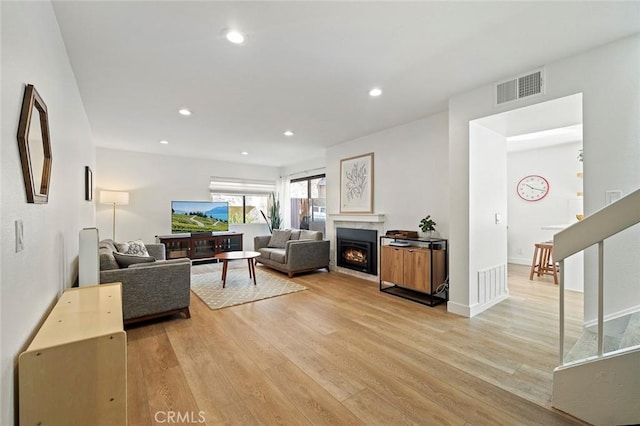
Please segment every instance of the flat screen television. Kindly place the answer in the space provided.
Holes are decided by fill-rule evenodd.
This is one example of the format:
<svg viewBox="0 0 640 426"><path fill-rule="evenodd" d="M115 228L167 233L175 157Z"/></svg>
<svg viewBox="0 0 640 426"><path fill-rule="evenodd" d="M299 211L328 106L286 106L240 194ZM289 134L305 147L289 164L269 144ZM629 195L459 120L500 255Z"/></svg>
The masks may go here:
<svg viewBox="0 0 640 426"><path fill-rule="evenodd" d="M229 226L228 220L229 214L229 209L228 202L210 201L205 202L199 201L172 201L171 206L172 222L171 229L172 233L195 233L229 231Z"/></svg>

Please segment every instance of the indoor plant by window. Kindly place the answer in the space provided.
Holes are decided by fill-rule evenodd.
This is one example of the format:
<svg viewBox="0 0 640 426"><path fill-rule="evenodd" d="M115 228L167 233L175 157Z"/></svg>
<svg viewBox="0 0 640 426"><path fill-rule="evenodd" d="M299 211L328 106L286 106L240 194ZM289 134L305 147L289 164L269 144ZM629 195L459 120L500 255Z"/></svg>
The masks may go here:
<svg viewBox="0 0 640 426"><path fill-rule="evenodd" d="M435 231L436 222L432 219L430 215L428 215L422 219L421 220L419 224L419 229L423 232L425 237L430 238L432 237L433 233L433 231Z"/></svg>
<svg viewBox="0 0 640 426"><path fill-rule="evenodd" d="M270 230L280 229L282 223L282 219L280 211L280 202L275 193L271 193L269 203L269 216Z"/></svg>

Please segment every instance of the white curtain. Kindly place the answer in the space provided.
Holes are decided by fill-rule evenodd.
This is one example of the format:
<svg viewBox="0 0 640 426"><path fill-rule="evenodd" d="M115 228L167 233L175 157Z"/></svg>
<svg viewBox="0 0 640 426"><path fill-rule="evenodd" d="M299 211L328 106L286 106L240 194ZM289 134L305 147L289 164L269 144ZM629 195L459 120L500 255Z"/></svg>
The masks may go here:
<svg viewBox="0 0 640 426"><path fill-rule="evenodd" d="M291 180L289 176L280 178L276 186L279 187L278 193L278 197L280 201L281 211L283 222L283 229L291 229L291 222L290 191L290 182Z"/></svg>

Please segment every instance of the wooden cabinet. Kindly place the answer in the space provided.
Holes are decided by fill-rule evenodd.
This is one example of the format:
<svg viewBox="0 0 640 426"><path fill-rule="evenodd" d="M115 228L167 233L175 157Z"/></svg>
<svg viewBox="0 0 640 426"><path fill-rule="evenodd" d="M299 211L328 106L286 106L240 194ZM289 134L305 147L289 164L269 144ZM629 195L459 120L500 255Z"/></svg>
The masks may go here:
<svg viewBox="0 0 640 426"><path fill-rule="evenodd" d="M415 249L405 249L403 258L404 262L404 284L408 287L431 294L430 286L431 282L430 275L430 249L423 249L417 248Z"/></svg>
<svg viewBox="0 0 640 426"><path fill-rule="evenodd" d="M381 247L381 280L396 283L404 282L404 249L386 245Z"/></svg>
<svg viewBox="0 0 640 426"><path fill-rule="evenodd" d="M243 251L243 233L216 233L214 234L182 234L174 236L156 236L158 241L165 244L166 258L171 259L188 257L193 260L201 260L214 258L215 255L221 252L234 251Z"/></svg>
<svg viewBox="0 0 640 426"><path fill-rule="evenodd" d="M19 401L20 425L127 425L127 370L126 335L123 329L121 291L121 283L67 289L60 298L27 349L19 358Z"/></svg>
<svg viewBox="0 0 640 426"><path fill-rule="evenodd" d="M433 306L447 299L447 290L437 292L438 287L447 280L447 247L446 240L425 240L411 239L416 246L399 247L381 243L386 237L381 237L380 276L380 290L405 297ZM405 289L418 294L406 293Z"/></svg>

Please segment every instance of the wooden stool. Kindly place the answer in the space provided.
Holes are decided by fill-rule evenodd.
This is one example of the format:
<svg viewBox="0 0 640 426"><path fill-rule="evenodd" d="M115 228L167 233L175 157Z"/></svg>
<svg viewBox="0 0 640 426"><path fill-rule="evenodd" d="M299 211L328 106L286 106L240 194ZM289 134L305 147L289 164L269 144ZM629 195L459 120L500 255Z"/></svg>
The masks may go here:
<svg viewBox="0 0 640 426"><path fill-rule="evenodd" d="M533 280L534 273L536 273L538 277L545 275L553 275L554 284L558 285L557 268L552 258L552 252L553 246L552 242L545 242L543 243L536 243L534 247L534 252L530 272L530 280Z"/></svg>

